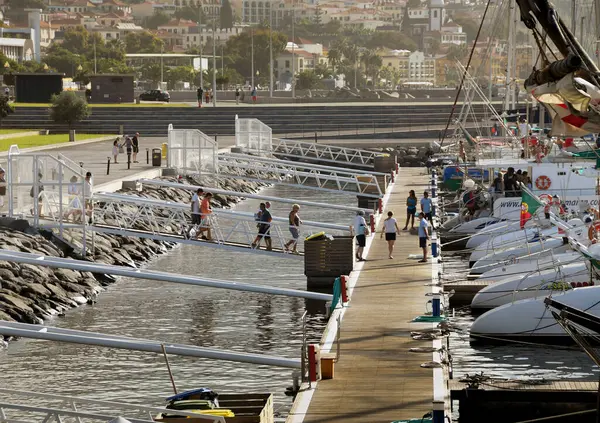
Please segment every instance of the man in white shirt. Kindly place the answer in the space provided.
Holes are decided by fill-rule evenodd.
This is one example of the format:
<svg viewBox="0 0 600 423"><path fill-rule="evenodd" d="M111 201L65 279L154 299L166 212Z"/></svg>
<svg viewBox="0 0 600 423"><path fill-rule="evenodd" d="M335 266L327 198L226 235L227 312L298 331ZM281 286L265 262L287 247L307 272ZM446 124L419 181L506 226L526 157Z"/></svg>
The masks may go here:
<svg viewBox="0 0 600 423"><path fill-rule="evenodd" d="M93 203L92 198L93 190L92 173L87 171L84 181L84 195L86 211L87 216L89 216L89 224L92 224L93 220L92 218L93 208Z"/></svg>
<svg viewBox="0 0 600 423"><path fill-rule="evenodd" d="M368 230L366 221L364 217L365 214L364 211L360 210L355 217L353 222L352 229L352 233L356 236L356 240L358 244L358 248L356 252L356 259L359 261L366 261L362 256L363 251L366 244L366 235Z"/></svg>
<svg viewBox="0 0 600 423"><path fill-rule="evenodd" d="M519 135L521 138L529 136L529 135L531 131L531 125L529 124L523 119L519 125Z"/></svg>
<svg viewBox="0 0 600 423"><path fill-rule="evenodd" d="M201 221L200 207L201 197L203 193L203 188L198 188L196 193L192 197L191 203L191 207L192 225L200 225Z"/></svg>
<svg viewBox="0 0 600 423"><path fill-rule="evenodd" d="M421 212L419 216L420 221L418 229L419 242L419 246L423 251L423 259L418 262L422 263L427 262L427 243L429 236L428 229L429 225L426 218L425 213Z"/></svg>
<svg viewBox="0 0 600 423"><path fill-rule="evenodd" d="M421 210L425 215L425 216L430 222L433 229L432 210L432 201L427 191L424 192L424 197L422 198L420 202L421 206Z"/></svg>

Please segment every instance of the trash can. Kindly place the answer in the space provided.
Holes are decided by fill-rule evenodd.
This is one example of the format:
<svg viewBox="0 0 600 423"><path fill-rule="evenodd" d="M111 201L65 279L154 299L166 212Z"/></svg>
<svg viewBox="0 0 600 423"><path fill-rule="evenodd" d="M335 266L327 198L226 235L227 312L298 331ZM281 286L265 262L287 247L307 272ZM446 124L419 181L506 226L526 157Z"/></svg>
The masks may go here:
<svg viewBox="0 0 600 423"><path fill-rule="evenodd" d="M157 148L153 148L155 149L152 149L152 166L156 167L160 167L161 165L162 160L161 153L161 149Z"/></svg>
<svg viewBox="0 0 600 423"><path fill-rule="evenodd" d="M167 154L168 144L166 143L162 143L162 157L163 159L167 159Z"/></svg>

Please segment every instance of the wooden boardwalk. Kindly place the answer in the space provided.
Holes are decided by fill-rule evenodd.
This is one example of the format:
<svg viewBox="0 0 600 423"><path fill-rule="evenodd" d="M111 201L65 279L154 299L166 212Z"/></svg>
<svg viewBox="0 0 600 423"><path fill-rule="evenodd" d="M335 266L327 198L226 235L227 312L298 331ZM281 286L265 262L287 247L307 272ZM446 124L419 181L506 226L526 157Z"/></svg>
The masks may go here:
<svg viewBox="0 0 600 423"><path fill-rule="evenodd" d="M431 264L417 263L417 259L408 259L408 254L419 254L417 234L404 231L398 238L395 248L394 259L388 259L387 243L376 234L351 299L350 305L341 323L341 354L335 369L335 379L319 381L303 422L312 423L390 422L401 419L420 418L432 409L433 389L432 369L420 368L421 364L432 360L432 353L410 353L409 347L431 347L431 341L414 341L409 332L432 327L432 324L411 323L412 319L425 313L430 288L432 269ZM427 187L429 178L420 167L401 169L384 214L392 209L402 229L406 215L405 203L409 189L415 189L419 198Z"/></svg>

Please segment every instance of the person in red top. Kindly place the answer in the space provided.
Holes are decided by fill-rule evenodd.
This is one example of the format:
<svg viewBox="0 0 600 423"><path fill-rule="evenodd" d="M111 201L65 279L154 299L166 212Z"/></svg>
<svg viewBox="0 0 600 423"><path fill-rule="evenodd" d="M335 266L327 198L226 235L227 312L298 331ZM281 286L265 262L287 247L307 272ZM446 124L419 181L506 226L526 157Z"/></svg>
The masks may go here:
<svg viewBox="0 0 600 423"><path fill-rule="evenodd" d="M209 223L209 216L212 212L210 201L212 197L212 193L206 193L201 203L200 208L201 223L200 224L200 232L202 233L207 232L207 235L202 235L201 239L210 241L212 240L211 231Z"/></svg>

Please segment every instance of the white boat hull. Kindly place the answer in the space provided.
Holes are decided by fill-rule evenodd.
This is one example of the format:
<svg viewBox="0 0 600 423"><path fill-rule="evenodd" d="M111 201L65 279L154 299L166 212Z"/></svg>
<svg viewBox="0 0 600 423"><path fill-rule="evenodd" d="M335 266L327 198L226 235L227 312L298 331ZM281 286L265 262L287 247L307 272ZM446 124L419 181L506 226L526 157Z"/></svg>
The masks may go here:
<svg viewBox="0 0 600 423"><path fill-rule="evenodd" d="M535 258L520 260L518 264L502 266L484 273L476 280L497 282L508 277L538 270L544 270L552 268L557 265L571 263L581 259L581 254L573 251L555 255L550 254Z"/></svg>

